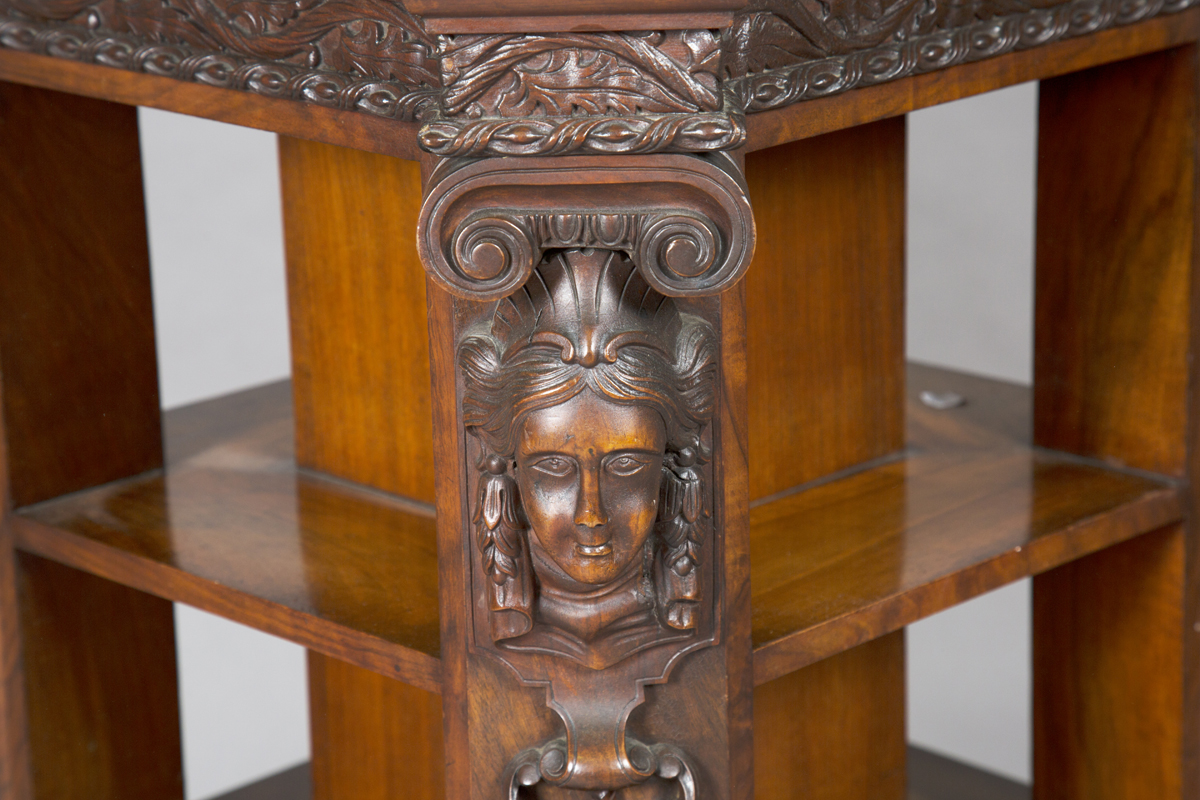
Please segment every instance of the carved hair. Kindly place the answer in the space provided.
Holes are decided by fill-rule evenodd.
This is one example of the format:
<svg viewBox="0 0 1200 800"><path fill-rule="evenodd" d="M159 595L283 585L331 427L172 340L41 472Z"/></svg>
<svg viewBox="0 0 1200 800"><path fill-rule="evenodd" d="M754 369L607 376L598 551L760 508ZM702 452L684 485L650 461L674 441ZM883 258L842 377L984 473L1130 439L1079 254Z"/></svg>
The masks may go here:
<svg viewBox="0 0 1200 800"><path fill-rule="evenodd" d="M493 637L497 640L522 634L531 628L532 587L515 482L508 472L520 430L530 413L559 405L588 389L617 404L652 407L661 415L667 431L658 531L660 543L655 572L662 622L675 628L693 628L698 589L694 569L705 522L699 464L704 462L701 433L713 416L716 373L716 336L705 321L680 313L674 302L651 288L628 259L616 251L561 251L537 268L523 289L500 302L487 331L468 336L459 347L458 358L464 380L463 410L466 427L481 439L485 450L475 522L485 569L492 581Z"/></svg>
<svg viewBox="0 0 1200 800"><path fill-rule="evenodd" d="M679 313L673 301L650 288L623 254L610 251L574 251L556 256L536 269L525 288L499 302L489 334L470 336L459 347L459 361L464 377L464 422L483 439L492 453L511 459L517 435L529 413L564 403L588 388L599 396L622 405L649 405L661 414L673 449L695 446L696 434L712 417L715 392L715 337L708 323Z"/></svg>

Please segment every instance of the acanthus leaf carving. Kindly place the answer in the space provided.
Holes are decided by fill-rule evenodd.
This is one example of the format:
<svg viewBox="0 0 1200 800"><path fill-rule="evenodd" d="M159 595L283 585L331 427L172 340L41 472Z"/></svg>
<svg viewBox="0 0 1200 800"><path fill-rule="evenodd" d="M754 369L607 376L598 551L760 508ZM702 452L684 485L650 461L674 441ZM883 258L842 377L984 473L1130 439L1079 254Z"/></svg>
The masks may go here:
<svg viewBox="0 0 1200 800"><path fill-rule="evenodd" d="M805 0L775 0L744 11L726 33L723 48L725 85L746 113L756 113L887 81L948 68L1140 21L1163 13L1176 13L1197 5L1200 0L1070 0L1066 3L1043 0L975 0L968 2L902 0L879 8L866 0L850 0L848 4L815 7Z"/></svg>
<svg viewBox="0 0 1200 800"><path fill-rule="evenodd" d="M709 31L675 31L640 34L612 34L478 35L441 38L441 62L443 86L442 111L445 117L524 117L656 113L695 113L718 110L723 102L718 88L719 40Z"/></svg>
<svg viewBox="0 0 1200 800"><path fill-rule="evenodd" d="M433 104L439 80L432 37L425 33L421 22L397 4L380 0L243 0L236 2L209 0L8 0L0 5L0 46L133 70L400 119L415 119Z"/></svg>
<svg viewBox="0 0 1200 800"><path fill-rule="evenodd" d="M704 152L736 149L746 141L745 118L735 113L690 114L623 116L615 115L506 119L486 118L477 120L440 118L424 125L417 139L424 150L443 157L517 156L556 156L588 153L634 155L662 152Z"/></svg>

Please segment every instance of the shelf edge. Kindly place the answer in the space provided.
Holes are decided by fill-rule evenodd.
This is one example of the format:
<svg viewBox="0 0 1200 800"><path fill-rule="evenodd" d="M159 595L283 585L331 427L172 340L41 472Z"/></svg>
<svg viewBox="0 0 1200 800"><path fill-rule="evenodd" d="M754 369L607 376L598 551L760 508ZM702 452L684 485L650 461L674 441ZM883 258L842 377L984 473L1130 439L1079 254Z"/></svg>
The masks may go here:
<svg viewBox="0 0 1200 800"><path fill-rule="evenodd" d="M231 588L155 561L126 553L59 530L49 525L13 514L10 519L18 549L159 597L191 606L434 693L441 693L441 660L432 656L343 626Z"/></svg>

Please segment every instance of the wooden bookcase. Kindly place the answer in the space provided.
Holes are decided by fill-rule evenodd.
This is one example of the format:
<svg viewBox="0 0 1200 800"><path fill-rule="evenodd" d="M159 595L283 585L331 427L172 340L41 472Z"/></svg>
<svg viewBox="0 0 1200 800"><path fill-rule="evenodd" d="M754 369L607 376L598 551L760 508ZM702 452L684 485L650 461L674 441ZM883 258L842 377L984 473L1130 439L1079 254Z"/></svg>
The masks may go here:
<svg viewBox="0 0 1200 800"><path fill-rule="evenodd" d="M1180 798L1200 796L1200 730L1195 508L1197 395L1192 390L1196 324L1197 51L1200 11L1183 11L748 116L744 171L759 233L747 277L724 301L745 311L747 481L740 501L748 514L754 794L760 799L897 800L905 795L904 626L1002 585L1034 575L1034 797L1044 798ZM171 601L191 605L308 647L315 798L444 797L443 676L430 361L428 302L436 305L416 252L417 219L431 160L419 161L414 124L361 116L0 47L0 482L6 487L0 556L0 798L181 798L182 778ZM142 103L280 132L294 380L160 415L135 109ZM904 363L904 117L909 110L1040 78L1034 389ZM914 400L918 390L956 391L969 402L937 412Z"/></svg>

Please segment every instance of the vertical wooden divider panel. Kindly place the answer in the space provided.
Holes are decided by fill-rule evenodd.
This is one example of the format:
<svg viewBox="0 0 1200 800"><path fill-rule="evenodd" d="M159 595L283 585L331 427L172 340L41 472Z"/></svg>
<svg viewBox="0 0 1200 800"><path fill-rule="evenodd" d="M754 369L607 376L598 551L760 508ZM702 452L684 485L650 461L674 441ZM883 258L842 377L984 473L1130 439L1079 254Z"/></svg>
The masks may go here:
<svg viewBox="0 0 1200 800"><path fill-rule="evenodd" d="M1195 351L1196 70L1196 48L1187 46L1042 82L1039 123L1034 424L1035 443L1180 477L1187 471L1190 427L1194 462L1197 418L1188 419L1189 359ZM1034 795L1054 800L1197 796L1195 754L1200 748L1200 710L1195 701L1200 662L1194 614L1184 617L1184 608L1195 607L1196 522L1194 514L1186 529L1156 533L1034 578Z"/></svg>
<svg viewBox="0 0 1200 800"><path fill-rule="evenodd" d="M755 257L746 276L750 397L750 499L769 496L822 476L901 449L904 444L904 321L905 119L900 117L752 153L746 156L746 175L759 233Z"/></svg>
<svg viewBox="0 0 1200 800"><path fill-rule="evenodd" d="M151 291L135 108L41 90L0 83L0 364L5 465L2 470L5 511L161 466L162 453ZM0 641L5 696L0 702L0 779L15 798L149 798L167 800L183 797L173 626L170 603L27 556L15 564L6 522L0 541ZM29 719L28 768L24 763L23 718ZM28 697L20 697L22 665Z"/></svg>
<svg viewBox="0 0 1200 800"><path fill-rule="evenodd" d="M279 141L290 312L298 464L427 503L433 503L432 442L424 273L415 249L416 219L421 203L420 169L418 163L281 136Z"/></svg>
<svg viewBox="0 0 1200 800"><path fill-rule="evenodd" d="M441 798L445 797L441 702L439 696L333 658L321 657L309 661L312 707L323 712L313 716L312 724L314 744L312 770L320 788L319 798L333 796L351 798ZM329 743L351 742L355 747L354 758L349 758L342 747L328 747ZM333 714L330 709L341 705Z"/></svg>
<svg viewBox="0 0 1200 800"><path fill-rule="evenodd" d="M30 800L32 793L27 727L25 688L21 654L16 581L16 554L11 527L3 521L11 511L8 488L6 435L3 415L0 413L0 797L16 800ZM0 373L0 398L3 398L3 377Z"/></svg>
<svg viewBox="0 0 1200 800"><path fill-rule="evenodd" d="M422 197L418 163L281 136L280 153L291 328L297 459L300 465L431 504L433 500L432 438L424 271L415 252L416 219ZM315 800L443 797L441 701L437 696L310 651L309 673L313 742L313 783Z"/></svg>
<svg viewBox="0 0 1200 800"><path fill-rule="evenodd" d="M180 727L172 602L30 555L20 553L18 578L29 712L29 731L33 763L34 797L43 800L158 800L183 797L183 777L179 746Z"/></svg>
<svg viewBox="0 0 1200 800"><path fill-rule="evenodd" d="M896 118L748 154L746 171L759 234L757 252L746 278L748 318L750 498L764 498L835 471L900 450L904 445L904 326L905 120ZM899 800L905 788L904 673L903 633L899 632L755 688L755 791L761 800Z"/></svg>

